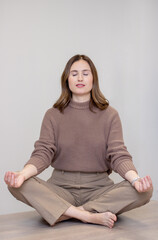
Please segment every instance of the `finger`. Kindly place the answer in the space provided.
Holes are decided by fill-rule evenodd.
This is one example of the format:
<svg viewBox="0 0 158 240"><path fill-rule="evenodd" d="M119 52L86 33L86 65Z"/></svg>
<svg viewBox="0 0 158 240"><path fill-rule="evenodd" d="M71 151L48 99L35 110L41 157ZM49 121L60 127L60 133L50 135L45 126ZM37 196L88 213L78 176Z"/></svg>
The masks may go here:
<svg viewBox="0 0 158 240"><path fill-rule="evenodd" d="M150 176L147 176L147 178L149 182L151 187L153 187L152 181Z"/></svg>
<svg viewBox="0 0 158 240"><path fill-rule="evenodd" d="M18 177L17 179L16 173L13 173L13 186L16 187L18 182Z"/></svg>
<svg viewBox="0 0 158 240"><path fill-rule="evenodd" d="M148 189L148 187L146 183L145 176L143 179L143 192L146 192Z"/></svg>
<svg viewBox="0 0 158 240"><path fill-rule="evenodd" d="M149 186L148 190L151 189L153 189L153 186L151 178L148 176L146 178L148 181Z"/></svg>
<svg viewBox="0 0 158 240"><path fill-rule="evenodd" d="M145 178L141 179L143 180L143 186L142 184L143 190L143 192L146 192L147 191L147 187L146 183Z"/></svg>
<svg viewBox="0 0 158 240"><path fill-rule="evenodd" d="M8 183L8 172L6 172L4 178L5 183L6 182L7 185Z"/></svg>
<svg viewBox="0 0 158 240"><path fill-rule="evenodd" d="M15 175L15 187L17 184L17 177Z"/></svg>
<svg viewBox="0 0 158 240"><path fill-rule="evenodd" d="M16 188L20 187L21 183L21 181L19 181L20 179L19 180L17 176L15 179L15 186Z"/></svg>
<svg viewBox="0 0 158 240"><path fill-rule="evenodd" d="M148 191L152 186L150 184L148 180L147 176L143 178L144 185L143 183L144 188L144 192Z"/></svg>
<svg viewBox="0 0 158 240"><path fill-rule="evenodd" d="M11 175L11 186L13 186L14 188L15 182L15 174L13 172Z"/></svg>
<svg viewBox="0 0 158 240"><path fill-rule="evenodd" d="M10 173L9 180L10 178L9 185L12 186L12 173Z"/></svg>
<svg viewBox="0 0 158 240"><path fill-rule="evenodd" d="M11 180L10 184L13 185L14 180L14 176L12 172L11 175Z"/></svg>
<svg viewBox="0 0 158 240"><path fill-rule="evenodd" d="M143 192L143 182L141 178L141 181L139 183L139 191L142 192Z"/></svg>
<svg viewBox="0 0 158 240"><path fill-rule="evenodd" d="M140 185L141 184L137 184L136 187L135 187L138 192L141 192Z"/></svg>
<svg viewBox="0 0 158 240"><path fill-rule="evenodd" d="M7 180L10 185L11 177L11 172L8 172Z"/></svg>
<svg viewBox="0 0 158 240"><path fill-rule="evenodd" d="M135 182L134 186L137 191L140 192L139 186L139 182Z"/></svg>
<svg viewBox="0 0 158 240"><path fill-rule="evenodd" d="M150 189L151 186L147 177L144 178L147 188L148 189Z"/></svg>

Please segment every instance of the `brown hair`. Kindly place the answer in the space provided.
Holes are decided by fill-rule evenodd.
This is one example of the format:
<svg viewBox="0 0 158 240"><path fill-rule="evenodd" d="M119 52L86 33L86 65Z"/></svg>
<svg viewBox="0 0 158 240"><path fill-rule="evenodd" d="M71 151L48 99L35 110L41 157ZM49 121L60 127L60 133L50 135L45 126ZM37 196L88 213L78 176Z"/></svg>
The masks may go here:
<svg viewBox="0 0 158 240"><path fill-rule="evenodd" d="M93 86L91 92L91 96L90 103L89 107L92 112L94 112L92 108L94 106L98 107L101 110L103 110L107 108L109 104L109 102L104 96L101 92L99 88L98 76L96 68L94 64L91 59L87 56L78 54L78 55L73 56L67 63L61 77L61 83L62 91L61 95L54 105L53 106L54 108L58 108L62 113L65 108L66 108L70 101L72 97L72 93L68 85L68 79L70 71L70 69L73 63L82 59L86 61L89 65L91 69L93 77Z"/></svg>

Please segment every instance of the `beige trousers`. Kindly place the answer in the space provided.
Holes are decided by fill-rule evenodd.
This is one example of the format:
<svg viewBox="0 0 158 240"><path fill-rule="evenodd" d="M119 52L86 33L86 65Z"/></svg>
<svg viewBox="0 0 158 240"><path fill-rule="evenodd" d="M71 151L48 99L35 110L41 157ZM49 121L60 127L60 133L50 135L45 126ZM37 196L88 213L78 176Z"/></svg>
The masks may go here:
<svg viewBox="0 0 158 240"><path fill-rule="evenodd" d="M25 181L20 188L14 188L8 187L9 191L13 194L14 197L36 209L41 216L52 226L57 220L71 205L76 206L83 206L85 210L92 212L100 212L98 213L109 211L117 215L130 210L141 206L149 202L152 195L152 191L144 193L139 193L133 188L129 182L125 180L115 185L106 172L102 173L94 173L72 172L67 172L58 170L54 170L51 177L48 181L44 181L37 177L33 177Z"/></svg>

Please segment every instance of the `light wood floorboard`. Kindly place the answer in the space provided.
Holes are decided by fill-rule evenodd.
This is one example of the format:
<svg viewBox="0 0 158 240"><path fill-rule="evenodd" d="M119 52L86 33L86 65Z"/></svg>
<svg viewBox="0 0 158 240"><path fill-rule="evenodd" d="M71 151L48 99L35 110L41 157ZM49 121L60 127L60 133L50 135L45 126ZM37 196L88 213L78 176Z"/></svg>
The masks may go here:
<svg viewBox="0 0 158 240"><path fill-rule="evenodd" d="M106 227L98 225L90 224L83 223L77 220L69 220L57 224L53 227L50 227L39 215L36 211L3 215L0 216L0 240L51 240L49 239L58 240L107 240L105 239L112 240L116 239L119 240L158 240L158 201L152 201L144 206L130 211L119 216L114 228L110 229Z"/></svg>

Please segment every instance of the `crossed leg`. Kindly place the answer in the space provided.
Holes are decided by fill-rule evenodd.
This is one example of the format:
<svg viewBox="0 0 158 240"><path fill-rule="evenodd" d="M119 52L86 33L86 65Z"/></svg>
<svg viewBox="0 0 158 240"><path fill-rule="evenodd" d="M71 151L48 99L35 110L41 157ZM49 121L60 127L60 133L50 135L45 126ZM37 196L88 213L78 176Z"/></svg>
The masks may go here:
<svg viewBox="0 0 158 240"><path fill-rule="evenodd" d="M93 223L102 225L107 226L110 228L112 228L117 220L116 214L117 215L118 215L122 213L133 209L141 206L149 202L152 195L152 190L148 192L140 193L137 192L131 185L128 181L123 181L121 182L113 185L110 190L106 191L103 193L98 197L90 201L89 201L82 206L78 207L70 206L64 213L58 221L62 221L63 219L76 218L84 222Z"/></svg>
<svg viewBox="0 0 158 240"><path fill-rule="evenodd" d="M46 221L52 226L56 223L70 218L75 218L80 220L83 222L98 224L112 228L117 220L116 215L125 212L149 202L151 196L151 192L147 193L136 193L136 190L133 189L128 182L117 184L113 186L111 190L103 194L98 197L87 202L82 206L76 208L72 195L66 190L61 188L53 185L51 186L44 181L37 178L31 178L25 182L21 188L17 189L13 188L9 188L10 192L19 200L24 202L35 208Z"/></svg>
<svg viewBox="0 0 158 240"><path fill-rule="evenodd" d="M62 216L57 220L55 224L51 225L53 226L57 223L71 218L75 218L81 220L82 222L89 223L97 224L109 227L110 228L112 228L114 226L114 222L118 220L117 219L116 215L111 213L111 212L98 213L94 213L87 211L83 208L83 206L76 207L72 206L70 206Z"/></svg>

